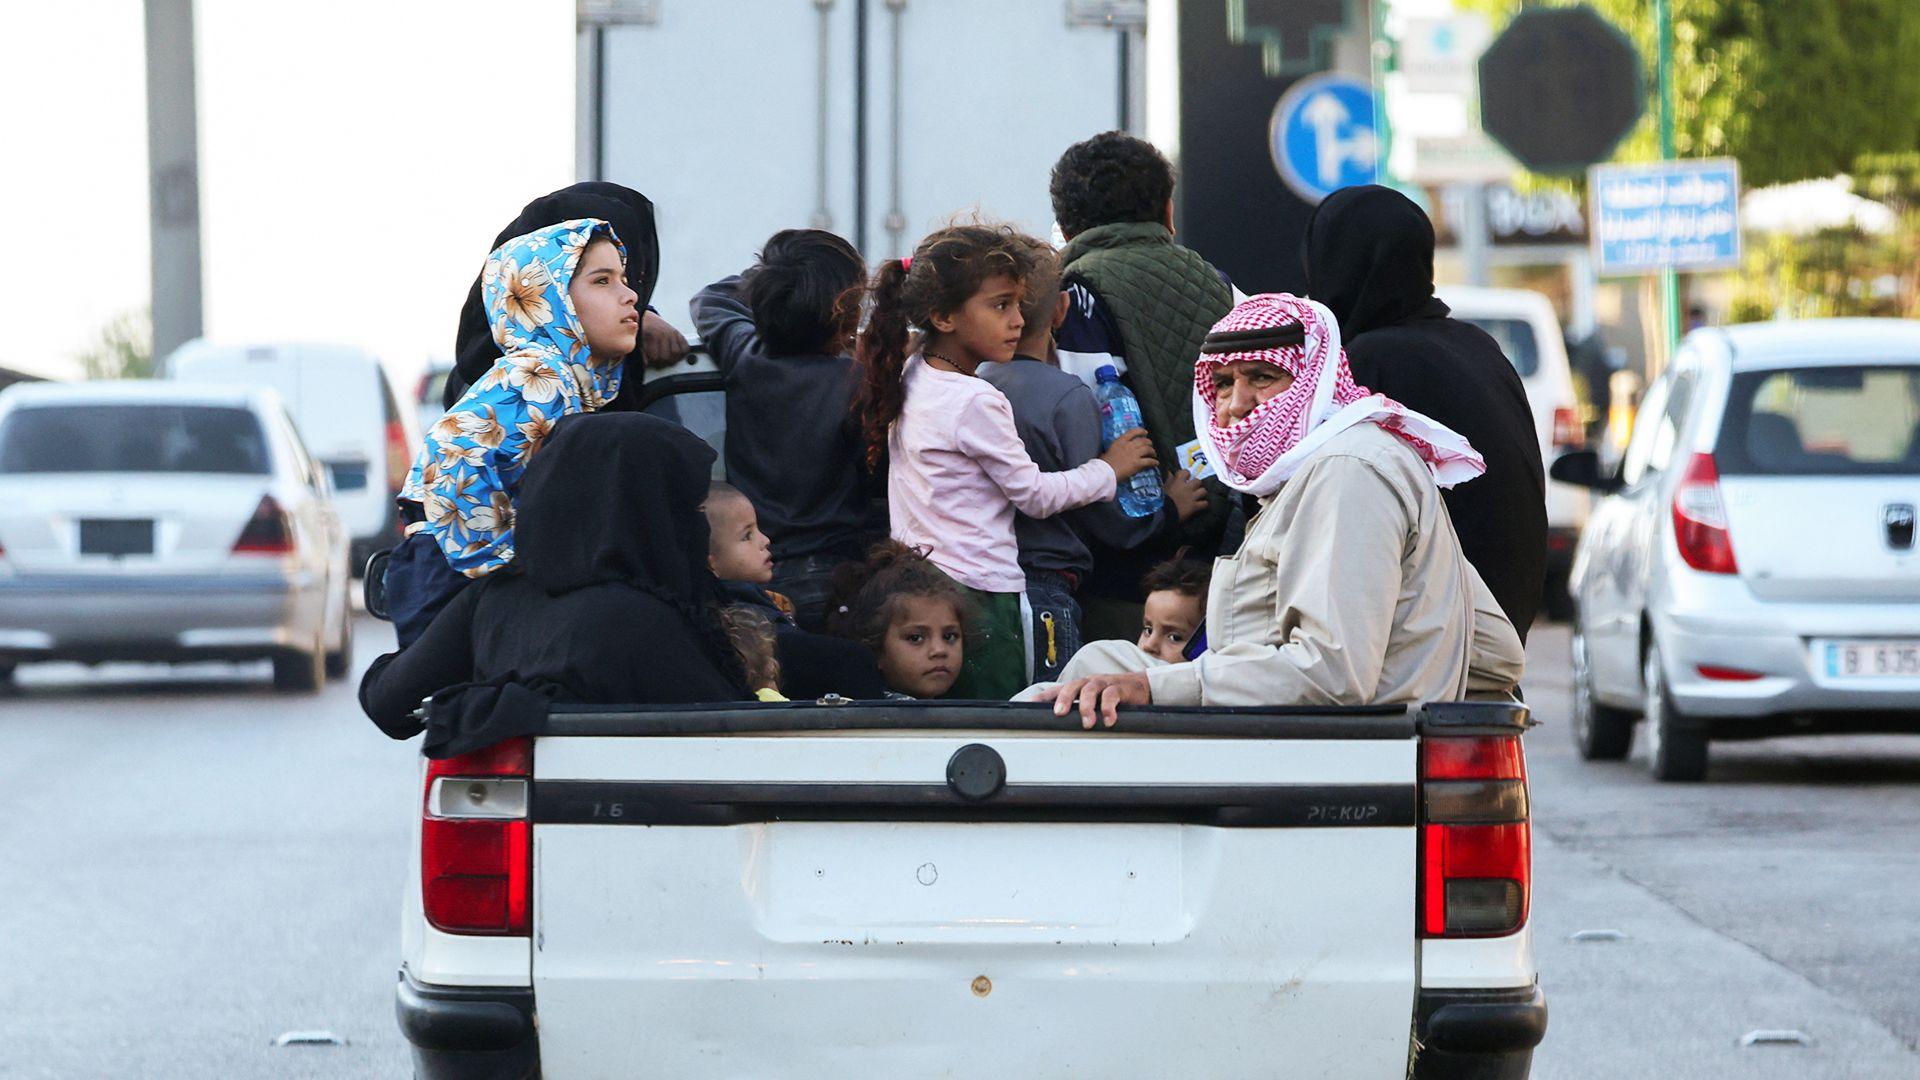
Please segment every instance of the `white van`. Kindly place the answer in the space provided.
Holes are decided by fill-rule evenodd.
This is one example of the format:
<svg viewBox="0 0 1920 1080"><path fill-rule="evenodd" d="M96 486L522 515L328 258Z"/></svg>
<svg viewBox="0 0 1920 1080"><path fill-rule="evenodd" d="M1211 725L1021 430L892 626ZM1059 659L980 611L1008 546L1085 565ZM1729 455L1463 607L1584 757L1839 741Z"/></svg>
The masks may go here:
<svg viewBox="0 0 1920 1080"><path fill-rule="evenodd" d="M1451 308L1453 317L1477 326L1493 337L1520 375L1529 401L1544 463L1549 463L1562 453L1585 447L1584 430L1563 334L1551 302L1542 294L1526 289L1479 288L1447 285L1440 288L1440 298ZM1550 479L1545 489L1549 531L1546 597L1548 615L1565 618L1568 606L1566 585L1575 545L1589 513L1591 498L1586 490Z"/></svg>
<svg viewBox="0 0 1920 1080"><path fill-rule="evenodd" d="M328 470L337 509L351 539L351 564L357 577L371 555L398 540L395 498L406 477L414 440L379 360L363 348L334 344L214 344L198 338L179 347L164 363L165 377L178 381L235 383L273 387L283 399L308 449Z"/></svg>

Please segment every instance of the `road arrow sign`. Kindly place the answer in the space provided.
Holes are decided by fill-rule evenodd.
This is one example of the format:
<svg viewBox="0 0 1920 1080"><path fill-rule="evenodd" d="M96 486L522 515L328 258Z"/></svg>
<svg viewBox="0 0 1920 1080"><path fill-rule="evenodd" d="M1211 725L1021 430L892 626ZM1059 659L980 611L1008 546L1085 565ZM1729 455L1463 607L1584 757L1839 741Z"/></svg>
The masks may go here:
<svg viewBox="0 0 1920 1080"><path fill-rule="evenodd" d="M1289 88L1276 105L1269 127L1269 146L1278 174L1302 199L1316 203L1338 188L1376 182L1378 171L1378 151L1372 90L1366 83L1344 76L1322 73L1302 79Z"/></svg>

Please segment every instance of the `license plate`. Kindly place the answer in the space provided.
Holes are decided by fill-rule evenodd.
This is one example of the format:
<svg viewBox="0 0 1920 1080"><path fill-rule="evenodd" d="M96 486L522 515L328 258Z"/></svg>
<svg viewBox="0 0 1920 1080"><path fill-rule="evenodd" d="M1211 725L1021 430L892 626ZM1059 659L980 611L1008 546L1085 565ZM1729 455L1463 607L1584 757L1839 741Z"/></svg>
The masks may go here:
<svg viewBox="0 0 1920 1080"><path fill-rule="evenodd" d="M1906 679L1920 678L1920 641L1898 640L1894 641L1829 641L1820 643L1822 668L1828 678L1841 680Z"/></svg>
<svg viewBox="0 0 1920 1080"><path fill-rule="evenodd" d="M79 549L81 554L120 557L131 555L149 555L153 553L153 522L149 519L82 519L79 524Z"/></svg>

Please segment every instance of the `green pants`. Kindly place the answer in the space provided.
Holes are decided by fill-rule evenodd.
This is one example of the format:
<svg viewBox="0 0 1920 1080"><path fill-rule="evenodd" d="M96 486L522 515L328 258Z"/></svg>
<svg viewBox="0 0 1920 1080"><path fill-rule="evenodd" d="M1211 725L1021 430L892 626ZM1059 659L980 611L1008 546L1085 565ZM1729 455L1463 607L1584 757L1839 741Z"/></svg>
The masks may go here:
<svg viewBox="0 0 1920 1080"><path fill-rule="evenodd" d="M962 670L945 698L955 700L1008 700L1026 686L1026 647L1021 614L1020 593L989 593L962 586L976 606L976 617L966 637Z"/></svg>

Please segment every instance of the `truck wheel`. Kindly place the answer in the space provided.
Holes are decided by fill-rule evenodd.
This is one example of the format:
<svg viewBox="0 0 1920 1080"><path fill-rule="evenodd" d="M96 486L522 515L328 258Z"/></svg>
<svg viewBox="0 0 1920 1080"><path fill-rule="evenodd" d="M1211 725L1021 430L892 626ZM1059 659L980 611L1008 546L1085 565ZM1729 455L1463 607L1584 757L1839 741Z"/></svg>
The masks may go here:
<svg viewBox="0 0 1920 1080"><path fill-rule="evenodd" d="M1635 718L1631 712L1598 703L1593 696L1587 644L1576 616L1574 620L1570 646L1573 681L1572 730L1580 758L1592 761L1623 760L1630 752Z"/></svg>
<svg viewBox="0 0 1920 1080"><path fill-rule="evenodd" d="M1649 644L1643 664L1643 681L1645 688L1645 716L1651 772L1656 779L1663 781L1696 782L1705 778L1708 759L1708 740L1705 732L1686 726L1686 717L1675 708L1666 685L1657 645Z"/></svg>
<svg viewBox="0 0 1920 1080"><path fill-rule="evenodd" d="M326 664L324 648L317 646L309 650L287 650L273 656L273 685L276 690L291 693L316 693L324 686L326 679Z"/></svg>

